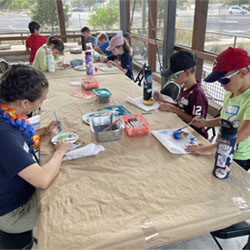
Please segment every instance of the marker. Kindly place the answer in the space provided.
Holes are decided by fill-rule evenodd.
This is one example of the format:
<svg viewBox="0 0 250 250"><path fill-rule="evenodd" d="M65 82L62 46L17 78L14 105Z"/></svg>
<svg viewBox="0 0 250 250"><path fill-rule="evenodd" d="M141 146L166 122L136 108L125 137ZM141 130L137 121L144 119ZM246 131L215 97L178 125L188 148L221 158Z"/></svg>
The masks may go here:
<svg viewBox="0 0 250 250"><path fill-rule="evenodd" d="M140 113L143 115L153 114L151 112L147 112L145 113Z"/></svg>
<svg viewBox="0 0 250 250"><path fill-rule="evenodd" d="M54 110L54 115L57 123L58 125L58 129L60 134L62 132L62 128L61 124L58 119L55 111Z"/></svg>

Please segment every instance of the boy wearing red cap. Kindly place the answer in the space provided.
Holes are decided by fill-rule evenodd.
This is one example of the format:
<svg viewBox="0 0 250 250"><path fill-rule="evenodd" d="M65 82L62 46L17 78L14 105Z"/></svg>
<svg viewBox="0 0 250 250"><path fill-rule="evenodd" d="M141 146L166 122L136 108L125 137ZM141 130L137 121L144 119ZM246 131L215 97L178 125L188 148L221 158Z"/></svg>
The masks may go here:
<svg viewBox="0 0 250 250"><path fill-rule="evenodd" d="M160 102L159 110L164 111L168 111L172 112L176 114L186 122L189 123L196 116L201 116L206 118L208 105L206 97L200 83L196 81L195 75L196 67L196 61L193 54L187 51L180 51L171 55L170 60L170 68L162 72L162 76L167 76L171 75L172 79L178 84L183 86L179 95L177 104L175 105L168 102L165 102L161 95L158 91L155 91L154 96L155 99ZM196 131L206 138L208 138L207 132L205 128L199 128L193 127Z"/></svg>
<svg viewBox="0 0 250 250"><path fill-rule="evenodd" d="M220 126L220 119L226 119L230 116L236 116L240 122L240 126L237 135L237 144L234 155L234 160L242 167L246 170L249 170L250 166L250 73L250 58L245 50L238 48L232 48L230 47L218 55L214 62L213 68L213 72L206 77L205 82L213 82L218 81L228 91L224 99L223 107L221 113L221 117L210 120L195 118L196 120L193 126L200 127L211 127ZM216 143L207 146L203 145L195 146L189 146L186 150L194 154L210 155L216 152Z"/></svg>

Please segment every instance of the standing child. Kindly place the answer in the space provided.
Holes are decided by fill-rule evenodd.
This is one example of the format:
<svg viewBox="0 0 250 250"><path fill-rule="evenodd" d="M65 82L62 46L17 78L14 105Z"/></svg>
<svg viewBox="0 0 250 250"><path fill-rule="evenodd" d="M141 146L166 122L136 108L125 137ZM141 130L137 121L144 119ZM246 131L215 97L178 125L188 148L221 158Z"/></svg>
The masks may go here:
<svg viewBox="0 0 250 250"><path fill-rule="evenodd" d="M85 28L84 26L81 30L81 32L84 36L86 40L86 43L91 43L93 48L97 47L98 45L98 44L97 40L95 36L91 35L90 29L89 28L85 26Z"/></svg>
<svg viewBox="0 0 250 250"><path fill-rule="evenodd" d="M29 28L31 35L27 37L26 42L26 51L28 51L30 53L29 62L32 63L35 57L35 55L37 51L43 44L47 43L47 38L44 38L46 37L40 35L40 26L37 22L33 21L29 23Z"/></svg>
<svg viewBox="0 0 250 250"><path fill-rule="evenodd" d="M193 125L199 127L211 127L220 126L220 119L226 119L230 116L234 116L238 118L240 122L240 125L237 134L236 147L233 159L242 167L246 170L250 170L250 73L250 58L244 49L230 47L218 55L214 62L213 68L213 72L205 78L205 82L212 82L219 81L226 91L228 91L224 99L223 107L221 113L221 117L210 120L200 119L196 118L196 123ZM210 155L215 153L216 149L216 143L208 145L189 146L186 150L194 154L205 155Z"/></svg>
<svg viewBox="0 0 250 250"><path fill-rule="evenodd" d="M43 46L39 48L37 52L33 63L33 67L42 71L47 71L48 69L48 63L47 61L46 50L48 46L52 51L54 57L57 55L63 54L64 49L64 45L62 41L61 40L54 37L50 37L46 45ZM57 66L55 62L55 69L56 67ZM63 63L58 63L61 64L62 64ZM59 65L61 66L63 65Z"/></svg>
<svg viewBox="0 0 250 250"><path fill-rule="evenodd" d="M132 56L130 55L131 51L131 50L127 41L123 36L119 35L115 36L111 39L109 47L108 46L107 51L112 51L113 55L110 56L104 59L103 62L107 62L117 67L126 74L129 78L133 80L132 60Z"/></svg>
<svg viewBox="0 0 250 250"><path fill-rule="evenodd" d="M161 102L158 110L164 111L168 111L172 112L176 114L186 122L189 123L196 116L201 116L205 118L207 114L207 110L208 104L207 99L202 88L201 87L201 83L197 82L195 77L196 67L196 62L194 56L191 52L185 51L179 51L170 56L170 68L166 71L162 73L167 76L170 75L177 84L183 84L178 100L177 104L175 105L169 103L164 101L160 93L157 90L154 94L154 98ZM206 138L209 138L205 128L199 128L193 127L194 129Z"/></svg>
<svg viewBox="0 0 250 250"><path fill-rule="evenodd" d="M101 54L104 54L108 56L112 55L112 52L106 50L109 45L110 45L108 35L105 33L101 33L97 36L97 40L99 44L99 46L95 47L94 50Z"/></svg>

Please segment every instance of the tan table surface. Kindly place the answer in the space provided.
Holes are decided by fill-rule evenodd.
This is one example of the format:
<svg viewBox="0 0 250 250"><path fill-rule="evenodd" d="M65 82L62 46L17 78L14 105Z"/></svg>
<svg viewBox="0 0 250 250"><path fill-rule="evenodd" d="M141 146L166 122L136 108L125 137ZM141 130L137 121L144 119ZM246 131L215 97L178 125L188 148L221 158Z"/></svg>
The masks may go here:
<svg viewBox="0 0 250 250"><path fill-rule="evenodd" d="M38 249L112 249L140 249L164 245L197 236L207 232L223 228L237 222L250 218L249 208L250 200L250 176L234 162L229 180L219 180L212 175L214 156L175 155L168 152L151 134L143 137L128 138L124 130L120 140L115 142L97 143L88 125L81 120L83 114L111 105L122 105L132 112L144 112L124 101L127 96L136 97L142 95L142 90L122 74L95 75L101 86L110 89L113 93L109 104L98 104L95 99L87 100L73 97L69 94L81 88L69 86L69 80L75 80L79 78L49 78L50 90L47 100L43 103L41 115L41 125L47 125L53 118L53 111L56 111L65 131L77 132L80 141L86 144L91 143L102 144L106 150L93 157L83 158L71 161L63 162L59 173L48 189L39 192L39 204L40 208L38 228ZM155 110L152 115L145 116L151 125L151 130L155 129L178 128L184 124L175 114ZM54 148L49 142L54 134L41 138L40 156L42 165L50 158ZM207 143L201 136L189 128L203 143Z"/></svg>

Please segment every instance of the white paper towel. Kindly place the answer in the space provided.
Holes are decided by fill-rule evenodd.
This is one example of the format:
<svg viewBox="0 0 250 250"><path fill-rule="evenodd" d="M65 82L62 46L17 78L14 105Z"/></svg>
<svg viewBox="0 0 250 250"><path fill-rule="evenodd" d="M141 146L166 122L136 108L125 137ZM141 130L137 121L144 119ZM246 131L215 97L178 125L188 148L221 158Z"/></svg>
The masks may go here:
<svg viewBox="0 0 250 250"><path fill-rule="evenodd" d="M65 154L63 158L63 161L67 160L71 160L76 159L83 157L95 156L96 155L100 152L105 150L105 148L101 145L95 145L94 142L83 147L76 149L70 151Z"/></svg>

